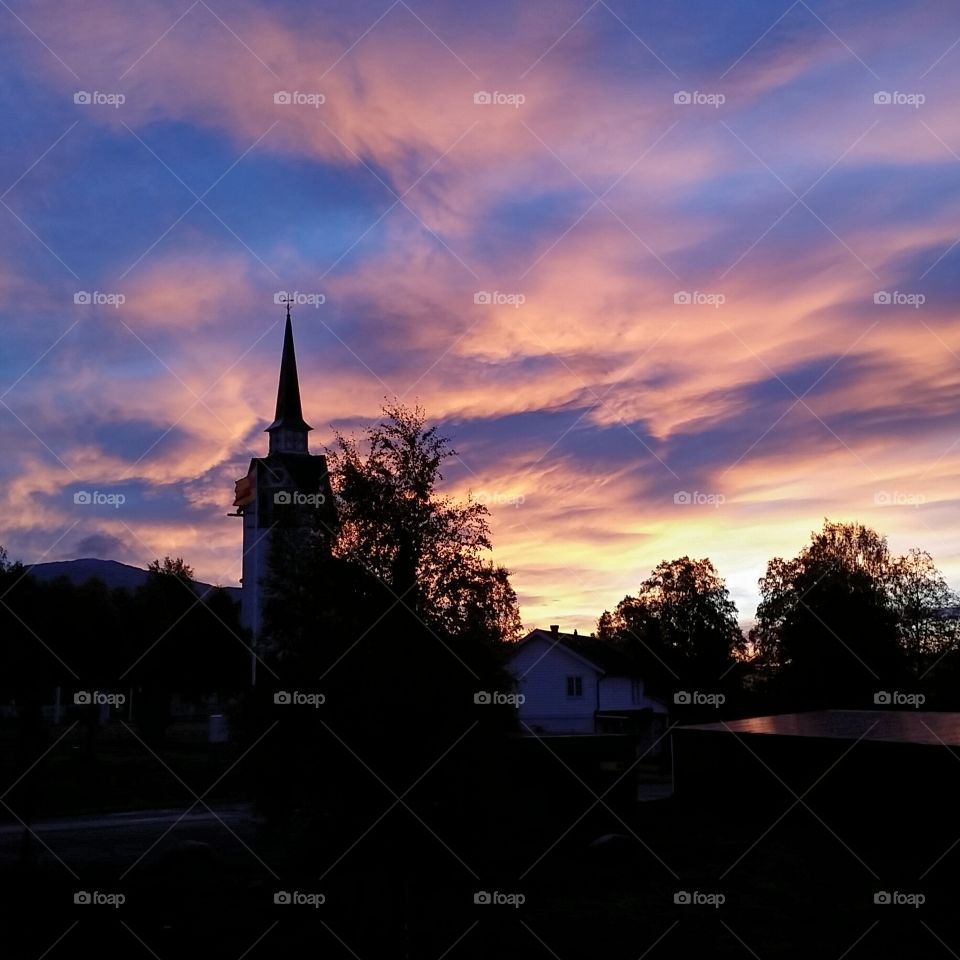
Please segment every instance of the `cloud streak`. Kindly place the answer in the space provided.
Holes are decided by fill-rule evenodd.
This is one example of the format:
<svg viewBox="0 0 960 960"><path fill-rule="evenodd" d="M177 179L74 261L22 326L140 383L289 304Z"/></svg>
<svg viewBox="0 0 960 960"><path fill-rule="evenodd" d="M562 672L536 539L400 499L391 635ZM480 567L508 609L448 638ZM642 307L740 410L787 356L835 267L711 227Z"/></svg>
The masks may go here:
<svg viewBox="0 0 960 960"><path fill-rule="evenodd" d="M545 13L501 2L467 14L433 6L253 4L94 3L74 12L43 0L17 10L33 31L8 23L5 75L12 148L0 162L7 208L0 208L0 307L10 348L0 362L3 543L26 560L117 542L138 561L181 552L207 581L239 576L239 528L223 516L247 458L263 452L279 356L279 290L303 294L294 312L306 418L315 425L314 448L374 417L384 396L421 401L461 450L449 487L491 502L498 559L513 570L526 621L587 629L665 557L710 555L748 618L766 559L795 552L824 516L874 522L898 549L926 546L960 585L954 492L960 461L957 290L960 124L952 104L960 57L946 48L948 13L926 7L922 19L881 3L868 18L818 4L796 5L778 22L760 4L731 14L710 4L646 11L561 4ZM124 512L76 511L71 492L81 485L129 491ZM73 103L75 91L124 94L123 105ZM73 302L79 291L123 297L121 304ZM924 96L923 104L874 102L880 93ZM501 102L474 102L479 91L501 94Z"/></svg>

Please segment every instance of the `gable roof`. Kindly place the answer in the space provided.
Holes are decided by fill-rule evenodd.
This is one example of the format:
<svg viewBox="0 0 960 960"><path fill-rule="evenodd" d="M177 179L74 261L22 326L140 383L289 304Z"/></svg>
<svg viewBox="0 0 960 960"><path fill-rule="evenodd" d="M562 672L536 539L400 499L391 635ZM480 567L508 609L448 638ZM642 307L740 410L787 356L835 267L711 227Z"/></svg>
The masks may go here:
<svg viewBox="0 0 960 960"><path fill-rule="evenodd" d="M563 648L601 673L608 675L630 677L638 676L637 669L625 655L594 637L538 629L534 629L517 644L518 648L532 640L538 639Z"/></svg>

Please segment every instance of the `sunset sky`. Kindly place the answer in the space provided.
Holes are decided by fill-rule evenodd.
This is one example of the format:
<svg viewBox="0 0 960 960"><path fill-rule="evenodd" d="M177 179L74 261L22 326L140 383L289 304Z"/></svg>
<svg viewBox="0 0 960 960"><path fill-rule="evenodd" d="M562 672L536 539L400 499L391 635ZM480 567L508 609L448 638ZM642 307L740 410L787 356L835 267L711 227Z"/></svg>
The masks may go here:
<svg viewBox="0 0 960 960"><path fill-rule="evenodd" d="M388 397L422 405L459 450L446 487L490 502L496 559L512 570L525 625L588 630L664 558L711 557L747 622L758 600L756 582L771 555L794 555L824 519L863 521L886 533L895 552L923 546L960 588L960 314L960 25L953 2L830 2L424 2L64 1L10 0L0 5L0 92L4 113L0 174L0 512L0 543L25 563L96 555L143 566L156 555L181 554L204 580L235 586L240 574L241 524L225 515L250 456L265 455L283 335L280 290L301 294L293 312L305 412L316 453L340 430L363 430ZM74 504L78 490L124 495L122 506Z"/></svg>

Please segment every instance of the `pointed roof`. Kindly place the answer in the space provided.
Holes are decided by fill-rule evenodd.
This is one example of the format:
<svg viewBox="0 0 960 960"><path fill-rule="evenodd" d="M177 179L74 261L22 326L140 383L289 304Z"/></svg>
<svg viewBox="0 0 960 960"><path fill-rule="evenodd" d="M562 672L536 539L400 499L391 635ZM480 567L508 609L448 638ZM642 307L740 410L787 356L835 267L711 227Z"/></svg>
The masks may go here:
<svg viewBox="0 0 960 960"><path fill-rule="evenodd" d="M303 419L289 303L288 303L276 408L274 421L265 432L281 429L306 432L313 429Z"/></svg>

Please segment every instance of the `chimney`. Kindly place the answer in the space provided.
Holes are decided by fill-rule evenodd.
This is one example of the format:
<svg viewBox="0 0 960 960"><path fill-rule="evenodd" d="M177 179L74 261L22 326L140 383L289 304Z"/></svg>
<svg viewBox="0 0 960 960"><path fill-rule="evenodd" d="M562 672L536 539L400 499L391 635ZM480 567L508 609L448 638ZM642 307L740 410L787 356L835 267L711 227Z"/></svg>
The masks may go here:
<svg viewBox="0 0 960 960"><path fill-rule="evenodd" d="M550 630L552 634L557 635L559 631L559 625L550 625Z"/></svg>

